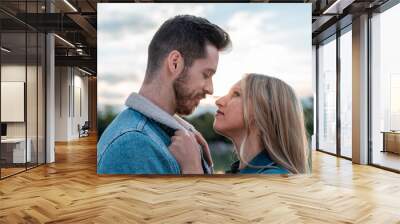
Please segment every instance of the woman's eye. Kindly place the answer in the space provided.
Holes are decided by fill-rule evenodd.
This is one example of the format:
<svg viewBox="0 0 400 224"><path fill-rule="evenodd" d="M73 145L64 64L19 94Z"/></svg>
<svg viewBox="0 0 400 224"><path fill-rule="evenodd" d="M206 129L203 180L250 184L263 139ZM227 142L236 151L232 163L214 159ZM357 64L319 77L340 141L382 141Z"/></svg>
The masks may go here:
<svg viewBox="0 0 400 224"><path fill-rule="evenodd" d="M236 91L232 93L234 94L233 95L237 97L241 96L240 95L240 93Z"/></svg>

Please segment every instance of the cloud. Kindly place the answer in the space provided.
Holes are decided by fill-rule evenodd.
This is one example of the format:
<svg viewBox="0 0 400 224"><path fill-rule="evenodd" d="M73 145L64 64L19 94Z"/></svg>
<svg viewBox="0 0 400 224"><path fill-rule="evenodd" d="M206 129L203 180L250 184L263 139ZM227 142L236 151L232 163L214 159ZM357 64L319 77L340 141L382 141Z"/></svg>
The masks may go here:
<svg viewBox="0 0 400 224"><path fill-rule="evenodd" d="M310 95L312 82L311 77L311 36L307 37L307 32L311 32L311 30L303 29L280 29L278 19L285 16L274 13L240 11L232 15L227 26L227 31L231 36L233 43L233 49L231 53L223 56L219 63L220 65L214 82L216 86L215 91L216 96L225 94L228 90L217 86L231 86L245 74L251 72L264 74L277 77L287 82L292 85L299 95ZM295 47L296 43L295 40L309 39L309 44L301 44L305 47Z"/></svg>
<svg viewBox="0 0 400 224"><path fill-rule="evenodd" d="M119 3L107 3L105 4L98 4L98 28L99 32L106 32L106 34L113 36L119 35L125 31L143 34L142 33L156 29L161 25L159 21L164 21L172 17L177 15L177 12L185 12L189 14L205 16L206 8L211 11L212 5L186 4L159 4L137 3L133 4Z"/></svg>
<svg viewBox="0 0 400 224"><path fill-rule="evenodd" d="M102 74L101 79L102 81L107 83L111 85L116 84L123 82L133 82L135 83L140 82L142 81L142 77L134 74L124 75L126 74L115 74L109 73L107 74Z"/></svg>
<svg viewBox="0 0 400 224"><path fill-rule="evenodd" d="M116 18L110 19L103 18L104 21L99 22L100 26L97 28L100 30L106 30L110 33L114 35L120 34L120 32L127 30L133 29L137 32L143 32L153 28L158 25L156 21L148 20L143 20L142 15L133 14L125 17L121 17L121 15L116 16Z"/></svg>
<svg viewBox="0 0 400 224"><path fill-rule="evenodd" d="M140 83L125 82L119 82L114 84L110 84L109 82L98 79L98 104L101 105L107 105L120 106L124 105L124 102L131 92L136 91L140 88Z"/></svg>
<svg viewBox="0 0 400 224"><path fill-rule="evenodd" d="M266 4L244 4L150 4L146 3L132 4L107 3L98 5L98 60L99 104L108 104L117 105L122 104L131 91L138 91L144 76L147 60L147 49L149 42L160 25L167 19L179 14L190 14L204 17L220 26L230 34L234 45L230 53L221 53L217 72L213 79L214 83L214 95L219 96L226 94L231 86L242 77L244 73L253 72L265 74L277 77L292 85L299 96L308 96L312 94L311 43L311 27L309 15L303 10L299 10L294 13L278 5ZM258 10L253 10L255 6Z"/></svg>

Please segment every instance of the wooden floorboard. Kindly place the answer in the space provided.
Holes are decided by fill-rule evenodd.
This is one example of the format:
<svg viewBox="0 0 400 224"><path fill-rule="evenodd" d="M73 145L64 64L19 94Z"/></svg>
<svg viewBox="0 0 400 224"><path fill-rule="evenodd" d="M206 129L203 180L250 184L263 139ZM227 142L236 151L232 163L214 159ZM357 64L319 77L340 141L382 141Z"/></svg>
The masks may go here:
<svg viewBox="0 0 400 224"><path fill-rule="evenodd" d="M400 223L400 175L369 166L354 165L349 161L318 152L313 153L313 171L311 175L288 176L242 176L182 177L102 176L96 175L96 137L89 137L66 144L61 142L56 145L56 163L42 166L0 181L0 223L211 223L382 223Z"/></svg>

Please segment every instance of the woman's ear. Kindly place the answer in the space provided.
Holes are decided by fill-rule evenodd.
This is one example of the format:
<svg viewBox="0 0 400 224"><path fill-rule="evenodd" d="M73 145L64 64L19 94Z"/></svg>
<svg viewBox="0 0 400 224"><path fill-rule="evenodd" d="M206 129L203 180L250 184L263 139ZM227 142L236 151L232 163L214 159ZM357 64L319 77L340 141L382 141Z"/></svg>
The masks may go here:
<svg viewBox="0 0 400 224"><path fill-rule="evenodd" d="M249 103L249 107L247 108L248 118L248 123L250 127L255 128L256 124L255 123L255 116L253 108L253 106L252 102L247 102Z"/></svg>
<svg viewBox="0 0 400 224"><path fill-rule="evenodd" d="M254 119L254 116L250 116L250 118L248 122L250 123L248 123L251 129L256 130L257 128L256 123Z"/></svg>
<svg viewBox="0 0 400 224"><path fill-rule="evenodd" d="M172 50L168 55L167 59L167 63L168 69L173 79L177 78L182 72L184 68L184 60L180 52L176 50Z"/></svg>

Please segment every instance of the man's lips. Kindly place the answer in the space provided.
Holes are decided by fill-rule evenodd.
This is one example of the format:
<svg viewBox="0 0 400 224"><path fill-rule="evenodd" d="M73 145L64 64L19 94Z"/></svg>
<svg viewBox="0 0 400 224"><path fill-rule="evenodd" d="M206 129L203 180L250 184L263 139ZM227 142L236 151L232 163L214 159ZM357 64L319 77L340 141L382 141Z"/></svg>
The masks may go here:
<svg viewBox="0 0 400 224"><path fill-rule="evenodd" d="M222 111L218 110L217 109L216 115L224 115L224 113Z"/></svg>
<svg viewBox="0 0 400 224"><path fill-rule="evenodd" d="M206 98L204 95L200 95L196 97L195 96L194 100L199 101L200 101Z"/></svg>

